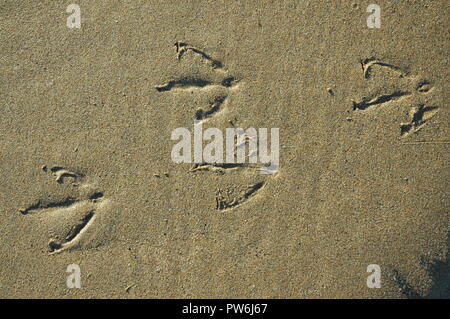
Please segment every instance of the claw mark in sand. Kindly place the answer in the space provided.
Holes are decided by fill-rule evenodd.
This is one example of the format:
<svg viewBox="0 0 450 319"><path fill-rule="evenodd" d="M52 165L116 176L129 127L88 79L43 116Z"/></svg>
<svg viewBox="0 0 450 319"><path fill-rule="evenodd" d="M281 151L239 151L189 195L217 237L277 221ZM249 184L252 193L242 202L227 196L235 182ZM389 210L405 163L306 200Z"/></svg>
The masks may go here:
<svg viewBox="0 0 450 319"><path fill-rule="evenodd" d="M420 80L416 87L416 91L420 93L427 93L433 89L431 88L433 88L431 84L428 80L424 79L422 80Z"/></svg>
<svg viewBox="0 0 450 319"><path fill-rule="evenodd" d="M49 246L49 252L55 254L73 248L78 244L81 239L81 237L85 230L91 225L94 220L94 211L89 211L83 218L79 219L78 223L77 223L71 228L63 239L57 238L51 238L48 244Z"/></svg>
<svg viewBox="0 0 450 319"><path fill-rule="evenodd" d="M259 182L249 186L245 188L241 187L230 187L226 190L218 189L216 196L216 209L223 211L228 209L235 208L254 196L259 191L264 187L265 183L263 182Z"/></svg>
<svg viewBox="0 0 450 319"><path fill-rule="evenodd" d="M247 163L214 163L212 164L205 163L201 164L196 164L188 171L190 172L194 172L203 171L216 173L222 175L229 172L234 171L245 168L247 168L245 169L252 168L256 170L261 168L259 166L255 164L254 165Z"/></svg>
<svg viewBox="0 0 450 319"><path fill-rule="evenodd" d="M30 215L53 209L57 210L68 207L80 201L78 199L70 197L68 197L61 201L59 201L46 203L39 200L37 203L31 205L25 209L19 209L20 213L23 215Z"/></svg>
<svg viewBox="0 0 450 319"><path fill-rule="evenodd" d="M219 61L214 59L199 49L182 42L179 41L175 43L177 55L177 59L181 59L186 52L191 51L200 56L211 65L213 69L219 69L223 67L222 62Z"/></svg>
<svg viewBox="0 0 450 319"><path fill-rule="evenodd" d="M400 77L404 77L408 74L402 70L398 67L387 63L385 63L373 57L370 58L366 59L360 61L362 67L363 73L364 78L368 79L371 75L370 72L373 66L377 65L383 67L385 67L398 73Z"/></svg>
<svg viewBox="0 0 450 319"><path fill-rule="evenodd" d="M161 85L156 86L155 89L159 92L164 92L169 91L175 89L201 89L207 87L217 86L221 86L226 88L230 88L237 84L237 80L231 77L225 79L219 82L214 82L207 80L199 78L191 78L185 77L187 78L182 78L178 80L172 80L165 83Z"/></svg>
<svg viewBox="0 0 450 319"><path fill-rule="evenodd" d="M373 106L379 105L385 103L397 100L405 96L411 95L411 92L403 91L397 91L390 94L377 96L372 98L369 98L363 97L361 101L359 102L352 101L353 103L353 110L365 110Z"/></svg>
<svg viewBox="0 0 450 319"><path fill-rule="evenodd" d="M70 171L64 167L58 166L54 166L50 168L50 170L55 178L56 182L63 184L65 179L67 178L71 178L75 181L79 178L83 177L83 175L79 173L77 173ZM46 173L48 169L47 166L43 166L42 168Z"/></svg>
<svg viewBox="0 0 450 319"><path fill-rule="evenodd" d="M187 89L196 88L202 88L212 84L211 82L206 80L195 78L182 78L184 79L176 80L172 80L164 84L155 87L158 92L162 92L169 91L175 88Z"/></svg>
<svg viewBox="0 0 450 319"><path fill-rule="evenodd" d="M428 120L435 116L438 111L438 107L431 107L421 105L412 108L410 112L410 123L401 123L401 137L405 137L411 134L419 131L425 124Z"/></svg>
<svg viewBox="0 0 450 319"><path fill-rule="evenodd" d="M196 110L195 117L196 120L204 120L219 112L226 101L227 97L225 96L218 96L220 97L216 97L214 101L210 107L208 111L207 109L206 111L202 108L201 107Z"/></svg>

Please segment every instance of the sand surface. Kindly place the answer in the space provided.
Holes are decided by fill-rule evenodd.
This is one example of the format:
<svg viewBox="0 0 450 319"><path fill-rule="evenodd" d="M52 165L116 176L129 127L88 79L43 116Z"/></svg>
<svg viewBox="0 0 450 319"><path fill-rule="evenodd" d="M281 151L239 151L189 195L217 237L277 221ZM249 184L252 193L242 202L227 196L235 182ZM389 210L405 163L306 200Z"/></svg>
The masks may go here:
<svg viewBox="0 0 450 319"><path fill-rule="evenodd" d="M366 25L368 1L178 1L96 1L76 0L81 9L81 29L69 29L66 24L68 3L61 1L0 1L0 297L5 298L371 298L449 297L449 123L448 100L449 9L447 1L376 1L382 8L382 28L370 30ZM265 175L253 167L191 169L194 165L173 163L171 132L178 127L191 128L199 114L208 118L203 126L224 129L229 127L280 128L280 165L277 174ZM80 265L82 289L69 289L66 285L68 264ZM381 266L381 288L369 289L366 284L368 264ZM219 112L208 113L208 108L218 101Z"/></svg>

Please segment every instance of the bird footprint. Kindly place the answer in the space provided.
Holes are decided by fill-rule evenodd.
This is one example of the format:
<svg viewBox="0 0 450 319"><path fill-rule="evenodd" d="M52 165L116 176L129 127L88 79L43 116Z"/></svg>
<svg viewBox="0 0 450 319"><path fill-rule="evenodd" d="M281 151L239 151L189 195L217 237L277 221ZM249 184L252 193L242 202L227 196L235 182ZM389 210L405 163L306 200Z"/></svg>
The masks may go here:
<svg viewBox="0 0 450 319"><path fill-rule="evenodd" d="M70 250L79 246L84 234L95 221L97 212L106 204L108 200L104 198L103 192L98 191L90 184L84 182L84 176L60 166L53 166L49 171L45 165L42 170L51 172L57 183L62 184L70 181L73 185L72 196L67 196L57 199L41 199L26 207L18 210L24 217L34 219L35 222L45 226L48 231L48 249L49 253L58 253Z"/></svg>
<svg viewBox="0 0 450 319"><path fill-rule="evenodd" d="M202 76L198 76L199 72L187 71L155 87L158 92L163 93L170 92L174 94L182 92L199 93L211 99L199 107L191 114L195 123L204 123L211 120L217 120L217 122L230 124L236 128L233 120L229 119L229 98L231 91L239 88L242 82L230 74L224 67L223 63L195 47L183 42L175 42L176 57L179 61L187 59L195 66L206 66L207 71L203 72ZM204 163L196 163L188 172L198 174L232 175L236 174L251 182L244 185L230 185L216 189L216 209L221 211L234 208L244 203L262 189L268 177L259 173L261 168L257 164L243 163ZM248 138L243 141L235 140L235 148L241 148L250 142ZM196 75L185 75L190 73ZM248 153L247 158L252 155Z"/></svg>
<svg viewBox="0 0 450 319"><path fill-rule="evenodd" d="M395 103L400 102L408 104L411 109L409 122L400 124L400 136L405 137L420 130L426 122L437 114L438 108L434 106L429 106L419 102L434 89L431 81L409 73L397 66L382 61L373 57L361 61L362 73L362 77L365 81L366 93L352 100L354 112L363 113L368 113L378 108L391 106Z"/></svg>
<svg viewBox="0 0 450 319"><path fill-rule="evenodd" d="M222 62L213 58L199 49L182 42L175 43L177 60L185 59L188 54L191 59L199 59L213 70L212 74L200 76L196 75L188 76L184 75L178 76L162 84L155 86L155 89L159 92L180 91L214 91L213 97L207 105L197 108L194 114L194 120L201 121L205 121L210 118L217 115L227 109L229 90L237 88L240 81L234 77L228 75L228 71L224 68Z"/></svg>

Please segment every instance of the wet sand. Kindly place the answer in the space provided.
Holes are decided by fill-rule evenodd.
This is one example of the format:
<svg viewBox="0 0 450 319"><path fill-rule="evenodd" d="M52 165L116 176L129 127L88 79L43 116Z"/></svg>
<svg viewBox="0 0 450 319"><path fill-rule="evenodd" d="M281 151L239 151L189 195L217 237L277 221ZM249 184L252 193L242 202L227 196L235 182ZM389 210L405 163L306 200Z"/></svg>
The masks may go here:
<svg viewBox="0 0 450 319"><path fill-rule="evenodd" d="M448 63L448 8L443 1L376 1L382 8L380 29L367 28L367 1L97 1L78 1L81 11L81 28L68 29L66 4L49 1L21 3L9 0L0 2L0 195L0 298L380 298L449 297L449 274ZM263 174L255 165L224 166L172 162L173 130L180 127L193 131L194 120L203 120L203 128L279 128L280 163L276 174ZM367 288L367 266L375 263L381 267L381 288ZM69 289L66 285L69 264L79 265L82 289Z"/></svg>

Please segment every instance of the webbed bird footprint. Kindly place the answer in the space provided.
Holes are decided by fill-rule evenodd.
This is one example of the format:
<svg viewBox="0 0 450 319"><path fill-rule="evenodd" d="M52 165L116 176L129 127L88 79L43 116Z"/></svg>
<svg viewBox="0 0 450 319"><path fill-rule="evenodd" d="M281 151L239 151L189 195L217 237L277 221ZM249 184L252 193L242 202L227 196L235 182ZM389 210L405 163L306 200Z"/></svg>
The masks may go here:
<svg viewBox="0 0 450 319"><path fill-rule="evenodd" d="M51 253L58 253L76 248L80 246L84 234L94 222L97 214L107 202L102 192L98 191L91 185L86 183L76 184L72 191L73 196L66 196L62 197L54 196L50 196L49 199L41 199L23 209L18 210L26 218L32 219L41 229L45 229L48 240L48 251ZM62 167L53 167L50 171L54 173L56 180L60 184L64 182L64 177L68 177L80 180L81 176L72 172ZM47 171L45 167L44 171Z"/></svg>
<svg viewBox="0 0 450 319"><path fill-rule="evenodd" d="M410 114L410 122L400 124L400 136L405 137L412 133L419 131L428 120L437 114L438 108L433 106L426 106L421 102L426 95L433 91L433 87L432 82L427 79L411 74L399 67L372 57L372 58L361 60L362 74L361 78L364 82L365 92L355 99L352 99L353 107L353 111L359 113L366 113L370 114L371 111L384 107L388 107L399 106L398 102L408 105L411 109Z"/></svg>
<svg viewBox="0 0 450 319"><path fill-rule="evenodd" d="M228 98L230 91L238 87L240 81L233 76L229 75L227 70L223 66L222 62L213 58L199 49L182 42L175 43L176 51L176 58L179 60L185 60L192 66L196 66L197 72L184 73L175 76L171 79L154 87L157 91L162 93L167 92L177 93L178 92L191 92L204 93L206 100L201 107L198 107L193 113L193 118L196 120L204 121L224 111L228 103Z"/></svg>
<svg viewBox="0 0 450 319"><path fill-rule="evenodd" d="M200 49L183 42L175 43L176 58L180 62L178 74L162 84L155 86L156 90L162 94L170 94L200 106L191 111L182 110L186 116L191 116L195 124L208 122L222 128L226 125L231 124L235 130L240 130L230 118L232 113L230 99L236 91L241 88L241 81L229 73L222 62L214 58ZM249 158L254 155L249 149L249 154L245 156L244 162L236 160L231 163L208 162L196 163L188 172L192 174L209 175L221 175L220 179L214 178L218 187L216 191L216 209L222 211L235 208L252 198L262 189L268 178L267 176L276 172L271 166L266 170L267 174L260 173L264 167L255 163L250 163ZM251 137L247 135L246 139L241 140L236 137L234 144L235 149L245 149ZM245 181L244 185L236 185L234 176ZM184 105L190 106L186 102ZM191 102L195 99L195 103Z"/></svg>

